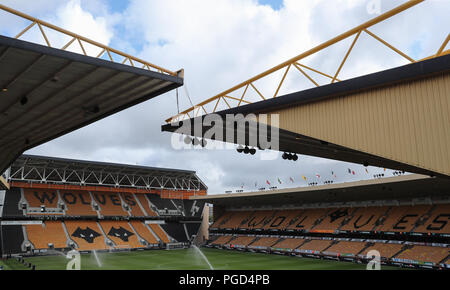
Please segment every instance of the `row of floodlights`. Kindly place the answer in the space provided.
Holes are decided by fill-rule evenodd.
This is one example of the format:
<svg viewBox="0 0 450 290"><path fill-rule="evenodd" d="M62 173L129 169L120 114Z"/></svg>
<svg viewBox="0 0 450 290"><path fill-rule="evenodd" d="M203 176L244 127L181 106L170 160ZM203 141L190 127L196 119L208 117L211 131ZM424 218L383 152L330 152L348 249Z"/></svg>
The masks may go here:
<svg viewBox="0 0 450 290"><path fill-rule="evenodd" d="M184 139L184 143L187 145L193 144L191 145L196 146L200 145L204 148L206 147L207 143L206 139L190 138L192 137L187 136Z"/></svg>
<svg viewBox="0 0 450 290"><path fill-rule="evenodd" d="M406 174L405 173L405 171L394 171L393 174L394 176L398 176Z"/></svg>
<svg viewBox="0 0 450 290"><path fill-rule="evenodd" d="M256 154L257 150L254 148L249 148L248 146L242 147L244 146L238 146L238 148L236 149L238 153L243 153L247 155L247 154L254 155Z"/></svg>
<svg viewBox="0 0 450 290"><path fill-rule="evenodd" d="M297 154L287 153L285 152L282 156L283 160L295 161L299 161L297 160L299 159Z"/></svg>

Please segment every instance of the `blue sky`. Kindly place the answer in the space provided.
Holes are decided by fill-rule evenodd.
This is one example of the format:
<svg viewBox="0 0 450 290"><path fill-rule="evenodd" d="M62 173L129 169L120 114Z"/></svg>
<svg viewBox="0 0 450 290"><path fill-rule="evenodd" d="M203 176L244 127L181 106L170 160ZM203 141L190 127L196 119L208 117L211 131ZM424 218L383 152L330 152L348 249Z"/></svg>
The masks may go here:
<svg viewBox="0 0 450 290"><path fill-rule="evenodd" d="M120 1L114 0L116 1L110 1L110 5L112 12L120 12L124 10L128 5L130 1L128 0L118 0ZM283 0L258 0L258 2L262 5L270 5L274 10L278 10L282 8L283 6Z"/></svg>
<svg viewBox="0 0 450 290"><path fill-rule="evenodd" d="M283 6L283 0L258 0L259 3L263 5L270 5L274 10L278 10L282 8Z"/></svg>

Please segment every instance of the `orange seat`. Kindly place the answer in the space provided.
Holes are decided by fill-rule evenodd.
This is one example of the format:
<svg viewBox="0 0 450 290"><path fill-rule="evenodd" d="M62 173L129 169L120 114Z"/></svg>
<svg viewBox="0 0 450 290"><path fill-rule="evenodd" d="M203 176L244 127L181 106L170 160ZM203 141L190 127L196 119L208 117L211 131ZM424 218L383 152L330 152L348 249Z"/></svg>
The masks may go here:
<svg viewBox="0 0 450 290"><path fill-rule="evenodd" d="M25 226L28 238L29 241L33 244L35 249L49 249L49 244L53 244L54 248L58 249L61 248L67 248L67 238L65 233L61 222L53 221L48 221L40 225L27 225Z"/></svg>
<svg viewBox="0 0 450 290"><path fill-rule="evenodd" d="M81 251L100 250L105 250L109 248L106 244L104 237L101 231L96 222L92 221L65 221L65 224L71 239L76 242L78 246L77 250Z"/></svg>

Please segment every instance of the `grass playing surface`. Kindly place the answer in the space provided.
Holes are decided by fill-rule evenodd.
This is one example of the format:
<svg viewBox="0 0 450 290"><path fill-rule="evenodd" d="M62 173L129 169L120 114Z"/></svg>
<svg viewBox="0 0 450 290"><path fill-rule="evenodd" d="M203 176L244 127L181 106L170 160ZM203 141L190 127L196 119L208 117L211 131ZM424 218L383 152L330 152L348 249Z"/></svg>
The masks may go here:
<svg viewBox="0 0 450 290"><path fill-rule="evenodd" d="M164 250L152 251L145 251L114 253L97 253L102 266L99 266L93 254L81 255L81 270L208 270L209 268L206 262L198 255L194 249L188 249L186 250L176 250L168 251ZM201 249L216 270L364 270L366 266L352 263L302 258L254 253L249 253L212 249ZM65 270L68 260L62 256L49 256L45 257L33 257L24 259L26 262L30 262L35 265L37 270ZM23 266L11 260L6 263L5 269L18 270L25 269ZM393 268L385 267L385 269L397 269Z"/></svg>

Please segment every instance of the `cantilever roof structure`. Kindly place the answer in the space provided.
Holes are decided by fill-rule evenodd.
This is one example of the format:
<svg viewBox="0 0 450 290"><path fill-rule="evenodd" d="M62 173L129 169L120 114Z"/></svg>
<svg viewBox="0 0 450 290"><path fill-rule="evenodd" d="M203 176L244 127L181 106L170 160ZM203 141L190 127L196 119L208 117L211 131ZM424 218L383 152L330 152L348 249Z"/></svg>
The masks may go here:
<svg viewBox="0 0 450 290"><path fill-rule="evenodd" d="M4 172L13 161L25 151L46 142L88 125L111 115L165 93L183 85L184 70L174 72L130 55L0 4L0 11L13 15L30 24L13 38L0 35L0 172ZM40 31L46 46L20 40L26 33L33 29ZM50 37L50 31L64 39L69 40L62 48L55 48L55 44ZM69 52L75 45L79 46L81 54Z"/></svg>
<svg viewBox="0 0 450 290"><path fill-rule="evenodd" d="M247 208L270 207L300 207L310 204L348 203L346 206L351 206L351 202L393 200L423 200L431 197L436 201L443 200L448 202L449 198L450 184L450 180L443 178L433 178L425 176L413 174L382 179L369 180L312 187L306 187L269 191L227 194L192 197L191 200L199 200L214 204L215 207Z"/></svg>
<svg viewBox="0 0 450 290"><path fill-rule="evenodd" d="M100 162L78 160L50 157L27 155L22 155L12 164L8 177L9 181L14 182L39 183L52 184L91 186L104 186L120 188L148 189L169 189L199 191L207 190L206 186L199 178L194 171L150 167L144 166L130 165Z"/></svg>

